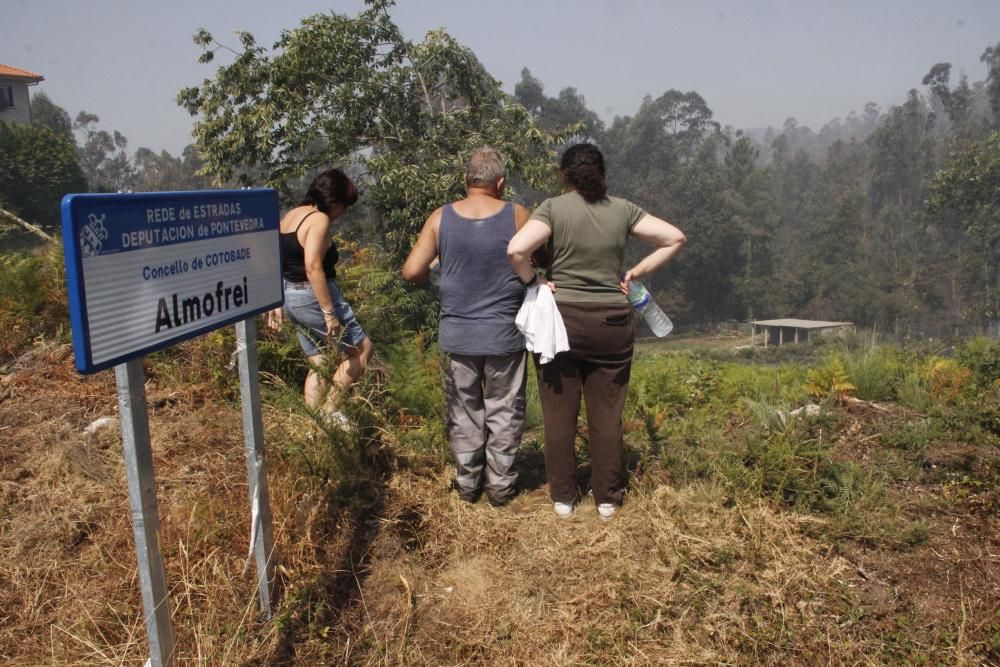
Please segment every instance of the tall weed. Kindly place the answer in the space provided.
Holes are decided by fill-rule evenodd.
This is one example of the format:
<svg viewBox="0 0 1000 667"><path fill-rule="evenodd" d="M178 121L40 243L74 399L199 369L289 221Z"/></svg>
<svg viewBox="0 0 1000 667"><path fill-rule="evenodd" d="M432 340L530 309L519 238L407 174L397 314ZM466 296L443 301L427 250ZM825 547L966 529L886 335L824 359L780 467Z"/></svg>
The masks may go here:
<svg viewBox="0 0 1000 667"><path fill-rule="evenodd" d="M749 433L746 438L745 473L742 480L758 493L797 508L832 513L847 511L863 493L861 485L864 476L854 463L835 461L829 455L829 443L820 435L814 435L797 428L789 432L767 434Z"/></svg>
<svg viewBox="0 0 1000 667"><path fill-rule="evenodd" d="M874 334L866 340L863 339L860 345L845 348L841 354L844 369L855 388L855 395L859 398L870 400L892 400L895 396L895 390L898 379L902 373L902 365L895 351L890 347L877 344Z"/></svg>
<svg viewBox="0 0 1000 667"><path fill-rule="evenodd" d="M766 397L759 397L755 400L748 397L743 397L743 403L749 413L755 420L757 427L768 433L784 433L790 430L794 425L794 418L786 405L770 400Z"/></svg>
<svg viewBox="0 0 1000 667"><path fill-rule="evenodd" d="M896 386L896 397L899 403L922 413L928 412L935 404L934 396L932 395L930 382L924 369L917 364L904 371Z"/></svg>
<svg viewBox="0 0 1000 667"><path fill-rule="evenodd" d="M967 341L956 350L956 359L960 365L972 370L971 379L975 386L981 388L990 386L1000 380L1000 342L990 338L980 336Z"/></svg>
<svg viewBox="0 0 1000 667"><path fill-rule="evenodd" d="M717 399L726 405L735 405L747 397L754 397L760 400L785 405L801 404L807 397L803 388L806 378L806 368L797 364L784 364L779 366L732 364L721 366L716 392Z"/></svg>
<svg viewBox="0 0 1000 667"><path fill-rule="evenodd" d="M436 346L428 343L422 334L403 340L387 348L383 355L389 368L385 408L396 428L400 442L408 448L419 453L434 453L443 460L446 452L444 395L442 365L442 359Z"/></svg>
<svg viewBox="0 0 1000 667"><path fill-rule="evenodd" d="M33 340L39 336L53 336L68 331L68 306L65 288L65 277L61 248L56 244L50 244L32 252L17 252L0 255L0 330L3 334L0 338L0 363L13 358Z"/></svg>
<svg viewBox="0 0 1000 667"><path fill-rule="evenodd" d="M629 403L642 414L660 412L664 407L689 408L706 404L714 398L719 381L721 365L717 362L688 355L665 355L661 356L644 356L633 367L629 387Z"/></svg>

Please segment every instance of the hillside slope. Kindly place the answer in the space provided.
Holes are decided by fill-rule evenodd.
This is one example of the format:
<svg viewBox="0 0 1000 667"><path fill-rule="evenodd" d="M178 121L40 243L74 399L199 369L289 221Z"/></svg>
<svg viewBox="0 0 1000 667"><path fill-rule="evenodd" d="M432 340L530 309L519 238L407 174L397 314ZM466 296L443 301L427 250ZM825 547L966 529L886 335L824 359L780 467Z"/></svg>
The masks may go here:
<svg viewBox="0 0 1000 667"><path fill-rule="evenodd" d="M407 420L380 421L354 405L358 431L322 433L295 405L271 400L265 410L275 529L284 597L274 622L257 620L251 570L244 572L249 520L240 414L208 367L225 367L221 347L189 345L169 357L147 363L151 426L172 617L182 664L630 664L895 664L906 662L1000 665L1000 457L995 443L928 442L918 465L887 440L913 417L896 406L866 402L846 404L817 424L831 461L852 462L852 470L890 470L878 492L860 491L848 516L777 502L770 493L748 494L720 462L694 474L676 457L704 455L707 444L672 439L670 428L689 428L695 412L657 417L630 405L627 441L633 477L626 505L616 520L604 525L586 499L568 522L554 519L548 502L537 430L527 435L520 463L525 492L506 508L461 503L448 491L449 473L443 456L406 450L397 436ZM117 424L84 433L96 419L117 414L113 376L109 371L83 378L74 373L69 347L40 343L5 369L0 382L0 661L9 664L139 664L145 657L145 640ZM742 450L751 425L738 409L726 418L718 447L738 453L741 465L763 467ZM816 463L799 452L799 468ZM666 440L655 450L656 427Z"/></svg>

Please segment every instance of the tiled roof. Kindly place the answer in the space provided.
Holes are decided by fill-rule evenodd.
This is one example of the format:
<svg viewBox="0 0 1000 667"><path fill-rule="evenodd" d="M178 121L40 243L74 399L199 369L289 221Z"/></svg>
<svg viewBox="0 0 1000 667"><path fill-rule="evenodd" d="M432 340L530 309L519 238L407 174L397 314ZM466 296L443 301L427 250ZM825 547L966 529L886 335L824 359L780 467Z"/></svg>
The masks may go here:
<svg viewBox="0 0 1000 667"><path fill-rule="evenodd" d="M0 63L0 78L15 79L29 82L38 82L44 80L44 76L29 71L6 65Z"/></svg>

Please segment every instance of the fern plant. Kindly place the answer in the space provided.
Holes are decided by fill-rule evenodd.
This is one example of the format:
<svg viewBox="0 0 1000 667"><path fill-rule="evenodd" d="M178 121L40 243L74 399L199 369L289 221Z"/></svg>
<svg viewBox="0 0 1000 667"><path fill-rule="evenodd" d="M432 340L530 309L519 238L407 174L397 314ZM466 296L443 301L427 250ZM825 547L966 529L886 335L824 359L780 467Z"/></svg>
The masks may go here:
<svg viewBox="0 0 1000 667"><path fill-rule="evenodd" d="M809 371L804 388L809 395L822 400L830 398L838 402L843 402L854 393L856 388L851 382L840 358L831 356L823 366Z"/></svg>
<svg viewBox="0 0 1000 667"><path fill-rule="evenodd" d="M429 288L417 288L404 283L399 272L399 267L393 264L388 254L375 245L362 246L345 242L341 247L344 251L352 253L352 261L338 268L338 281L365 330L378 348L384 348L407 339L409 333L422 332L430 339L436 338L438 310L437 292Z"/></svg>
<svg viewBox="0 0 1000 667"><path fill-rule="evenodd" d="M68 312L63 265L60 246L54 243L31 252L21 252L0 254L0 330L3 334L0 338L0 363L15 356L36 337L55 335L68 324Z"/></svg>
<svg viewBox="0 0 1000 667"><path fill-rule="evenodd" d="M961 365L953 359L933 358L927 362L925 373L931 393L940 404L951 404L956 400L968 380L973 374L972 370Z"/></svg>

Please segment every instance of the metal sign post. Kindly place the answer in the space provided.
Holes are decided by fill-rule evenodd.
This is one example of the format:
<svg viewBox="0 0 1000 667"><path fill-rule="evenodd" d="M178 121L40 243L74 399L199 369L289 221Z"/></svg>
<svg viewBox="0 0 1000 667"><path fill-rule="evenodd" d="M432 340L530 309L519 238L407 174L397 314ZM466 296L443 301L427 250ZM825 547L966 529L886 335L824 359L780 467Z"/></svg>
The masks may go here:
<svg viewBox="0 0 1000 667"><path fill-rule="evenodd" d="M262 615L269 619L272 615L275 556L273 546L272 522L267 481L267 467L264 447L260 392L258 378L258 363L256 323L252 317L236 324L237 345L246 460L248 472L251 509L251 527L250 550L256 562L258 598Z"/></svg>
<svg viewBox="0 0 1000 667"><path fill-rule="evenodd" d="M67 195L62 202L63 234L76 369L87 374L115 366L131 512L151 666L172 666L175 652L162 556L159 546L159 522L142 365L143 355L231 324L236 324L251 509L251 555L256 555L258 596L263 617L271 618L275 562L264 449L254 316L282 304L278 223L278 198L273 189L160 193Z"/></svg>
<svg viewBox="0 0 1000 667"><path fill-rule="evenodd" d="M162 557L159 547L159 519L145 395L144 376L141 359L134 359L115 367L126 473L133 529L151 665L155 667L163 667L173 664L174 640L170 619L170 612Z"/></svg>

